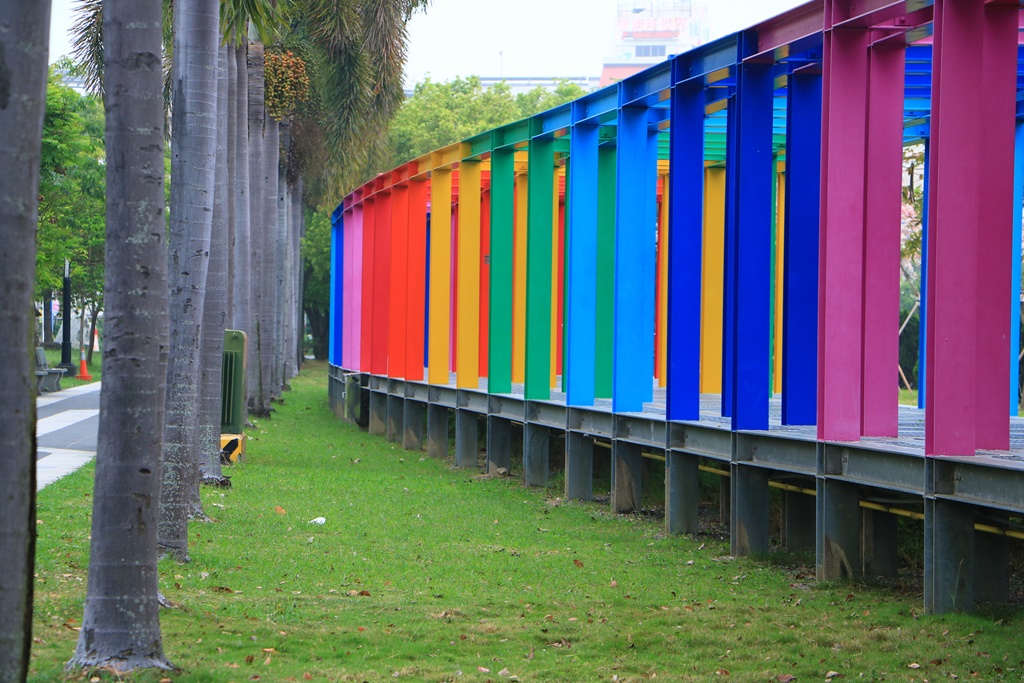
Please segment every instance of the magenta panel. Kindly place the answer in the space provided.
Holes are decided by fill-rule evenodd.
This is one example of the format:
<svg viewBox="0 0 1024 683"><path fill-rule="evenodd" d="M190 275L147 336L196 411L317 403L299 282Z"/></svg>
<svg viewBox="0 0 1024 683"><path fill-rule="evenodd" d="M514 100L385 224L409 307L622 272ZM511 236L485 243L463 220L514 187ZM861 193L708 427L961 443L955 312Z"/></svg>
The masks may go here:
<svg viewBox="0 0 1024 683"><path fill-rule="evenodd" d="M818 438L823 440L850 441L859 439L861 430L862 352L862 299L863 283L865 140L868 67L867 32L847 29L826 31L824 36L822 173L821 178L821 220L819 294Z"/></svg>
<svg viewBox="0 0 1024 683"><path fill-rule="evenodd" d="M898 384L896 380L899 360L901 210L904 75L906 53L903 45L871 47L869 58L869 90L867 102L867 136L864 223L863 341L862 418L861 433L866 436L894 437L898 435Z"/></svg>

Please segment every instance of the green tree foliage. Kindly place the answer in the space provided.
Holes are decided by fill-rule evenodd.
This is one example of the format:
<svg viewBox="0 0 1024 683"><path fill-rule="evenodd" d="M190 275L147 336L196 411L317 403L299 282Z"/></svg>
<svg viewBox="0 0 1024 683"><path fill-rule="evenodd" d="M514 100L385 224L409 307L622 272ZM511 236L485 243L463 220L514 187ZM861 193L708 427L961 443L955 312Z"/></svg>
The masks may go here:
<svg viewBox="0 0 1024 683"><path fill-rule="evenodd" d="M303 296L303 308L310 323L313 340L313 350L315 358L322 360L327 358L330 295L329 288L330 277L331 229L330 214L324 211L317 211L308 217L305 235L302 240L303 270L304 283Z"/></svg>
<svg viewBox="0 0 1024 683"><path fill-rule="evenodd" d="M444 146L499 126L528 117L577 98L586 93L581 87L568 81L561 81L553 92L540 87L514 96L506 82L485 89L477 76L464 79L459 77L450 82L436 83L428 79L418 84L413 94L397 113L390 127L392 146L391 167Z"/></svg>
<svg viewBox="0 0 1024 683"><path fill-rule="evenodd" d="M71 260L75 299L81 304L100 305L103 283L105 210L104 117L102 102L94 96L84 97L63 84L58 74L52 69L48 79L41 162L39 227L37 235L37 293L61 287L65 259Z"/></svg>

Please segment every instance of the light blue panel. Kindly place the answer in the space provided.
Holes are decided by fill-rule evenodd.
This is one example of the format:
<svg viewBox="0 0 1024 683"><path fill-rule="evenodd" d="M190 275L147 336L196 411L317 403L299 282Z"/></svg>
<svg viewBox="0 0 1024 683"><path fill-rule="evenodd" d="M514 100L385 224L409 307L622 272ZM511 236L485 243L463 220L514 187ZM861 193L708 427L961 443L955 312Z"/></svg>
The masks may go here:
<svg viewBox="0 0 1024 683"><path fill-rule="evenodd" d="M657 250L657 232L658 212L657 197L658 129L649 126L647 133L647 158L643 170L645 185L644 192L636 201L640 202L644 217L644 224L650 233L649 246L645 247L641 277L644 283L650 283L650 294L644 296L642 330L651 330L651 348L643 357L645 365L641 371L646 377L644 401L649 402L653 401L653 390L655 369L654 334L656 327L656 314Z"/></svg>
<svg viewBox="0 0 1024 683"><path fill-rule="evenodd" d="M567 225L566 327L565 332L566 354L564 373L567 386L567 405L592 406L595 398L597 275L598 162L599 136L598 126L578 123L572 130L570 153L571 172L568 177Z"/></svg>
<svg viewBox="0 0 1024 683"><path fill-rule="evenodd" d="M617 144L617 186L614 299L613 382L612 400L614 412L640 412L651 391L654 326L652 316L645 315L648 297L653 310L654 277L643 277L648 259L646 252L654 249L655 226L647 223L649 213L643 205L649 186L647 178L648 142L647 108L622 107L618 113Z"/></svg>

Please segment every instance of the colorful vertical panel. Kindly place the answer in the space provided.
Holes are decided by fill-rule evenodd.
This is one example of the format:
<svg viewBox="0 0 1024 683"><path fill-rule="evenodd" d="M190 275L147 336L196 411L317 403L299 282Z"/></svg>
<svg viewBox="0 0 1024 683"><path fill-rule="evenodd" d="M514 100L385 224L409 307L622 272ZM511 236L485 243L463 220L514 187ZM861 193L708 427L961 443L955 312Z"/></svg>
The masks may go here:
<svg viewBox="0 0 1024 683"><path fill-rule="evenodd" d="M452 217L451 205L452 187L451 168L434 169L431 178L431 201L429 321L428 350L428 381L433 384L449 384L450 313L451 265L451 232L450 228Z"/></svg>

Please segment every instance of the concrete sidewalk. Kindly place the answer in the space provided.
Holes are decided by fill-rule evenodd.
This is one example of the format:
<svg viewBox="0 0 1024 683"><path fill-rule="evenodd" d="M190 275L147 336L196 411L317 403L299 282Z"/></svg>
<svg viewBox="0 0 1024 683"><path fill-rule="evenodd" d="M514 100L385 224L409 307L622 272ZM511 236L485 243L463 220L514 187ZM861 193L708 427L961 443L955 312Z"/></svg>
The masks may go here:
<svg viewBox="0 0 1024 683"><path fill-rule="evenodd" d="M101 382L96 382L37 397L37 491L76 470L95 457L99 420L99 401Z"/></svg>

